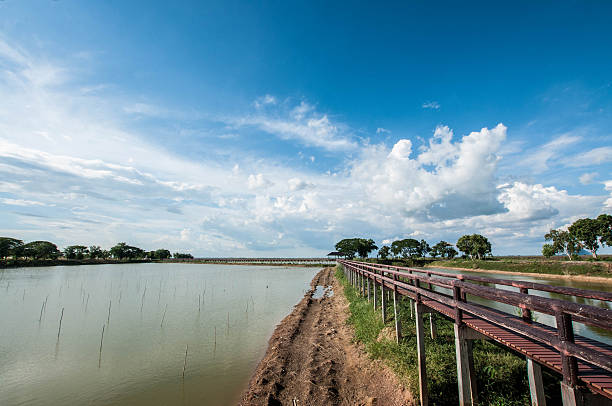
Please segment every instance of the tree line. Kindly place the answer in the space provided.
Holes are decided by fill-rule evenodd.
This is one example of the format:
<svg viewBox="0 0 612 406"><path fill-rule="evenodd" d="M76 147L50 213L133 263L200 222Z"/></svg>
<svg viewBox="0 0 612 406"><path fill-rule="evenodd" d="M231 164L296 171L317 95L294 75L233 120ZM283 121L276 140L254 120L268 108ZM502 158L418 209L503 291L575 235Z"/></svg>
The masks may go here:
<svg viewBox="0 0 612 406"><path fill-rule="evenodd" d="M597 252L601 247L612 246L612 216L608 214L601 214L596 219L586 218L577 220L568 227L567 230L557 229L552 229L544 236L545 240L551 242L543 245L542 254L546 257L550 257L557 254L561 254L565 255L571 260L578 256L581 250L586 250L590 252L593 258L597 258Z"/></svg>
<svg viewBox="0 0 612 406"><path fill-rule="evenodd" d="M473 234L460 237L454 246L446 241L441 241L431 246L423 239L419 240L411 238L393 241L390 245L384 245L380 249L376 246L375 241L371 239L357 238L344 239L338 242L335 246L336 250L343 256L347 258L354 258L357 253L362 258L366 258L373 250L379 250L378 255L381 259L398 258L422 258L428 255L433 258L441 257L442 258L451 259L457 256L458 252L455 247L462 252L464 256L473 259L482 259L488 255L492 255L491 249L491 245L487 238L479 234Z"/></svg>
<svg viewBox="0 0 612 406"><path fill-rule="evenodd" d="M59 250L56 244L48 241L34 241L26 243L19 239L8 237L0 237L0 258L6 260L10 258L17 259L50 260L57 259L61 257L72 260L82 260L86 259L97 260L105 260L110 259L125 260L142 259L159 260L171 258L194 258L191 254L175 252L173 255L168 249L159 249L151 251L147 251L135 246L131 246L123 242L119 243L107 250L103 249L99 246L93 245L88 247L83 245L74 245L68 246L62 251Z"/></svg>

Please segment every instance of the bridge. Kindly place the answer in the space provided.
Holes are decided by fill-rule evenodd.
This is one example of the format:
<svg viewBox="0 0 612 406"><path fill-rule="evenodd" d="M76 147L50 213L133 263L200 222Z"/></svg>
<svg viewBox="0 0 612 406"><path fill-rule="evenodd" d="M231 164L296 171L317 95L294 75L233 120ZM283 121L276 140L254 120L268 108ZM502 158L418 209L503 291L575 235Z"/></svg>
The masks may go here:
<svg viewBox="0 0 612 406"><path fill-rule="evenodd" d="M335 265L336 260L334 259L324 257L322 258L195 258L183 259L181 258L165 260L165 262L176 262L197 263L220 264L246 264L275 265Z"/></svg>
<svg viewBox="0 0 612 406"><path fill-rule="evenodd" d="M564 406L612 404L612 346L574 333L574 323L579 323L612 332L612 293L554 286L539 283L525 282L369 263L346 260L338 260L351 284L376 307L380 305L384 321L392 299L395 324L396 340L401 341L401 329L398 313L399 296L408 297L414 303L421 406L428 406L427 373L424 340L424 314L435 312L454 322L459 398L461 406L476 405L478 401L472 350L473 339L486 339L526 357L528 379L532 405L546 405L542 377L542 366L562 375L561 392ZM552 327L533 320L532 311L555 317L556 327ZM495 308L492 303L509 305L521 309L520 315L506 313ZM587 299L600 301L602 307L583 304ZM537 294L544 292L554 294L556 298L547 298ZM475 303L474 298L486 299L490 304ZM435 326L430 318L431 336L435 338Z"/></svg>

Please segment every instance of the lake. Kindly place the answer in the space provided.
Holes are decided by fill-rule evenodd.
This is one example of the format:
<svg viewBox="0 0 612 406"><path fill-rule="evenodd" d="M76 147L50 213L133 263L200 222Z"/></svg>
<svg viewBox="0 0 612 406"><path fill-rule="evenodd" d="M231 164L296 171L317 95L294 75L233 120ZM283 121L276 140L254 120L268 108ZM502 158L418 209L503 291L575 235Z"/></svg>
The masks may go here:
<svg viewBox="0 0 612 406"><path fill-rule="evenodd" d="M181 264L117 264L107 265L7 269L0 272L0 405L60 405L73 404L156 405L235 404L267 347L267 342L275 327L303 296L318 268Z"/></svg>

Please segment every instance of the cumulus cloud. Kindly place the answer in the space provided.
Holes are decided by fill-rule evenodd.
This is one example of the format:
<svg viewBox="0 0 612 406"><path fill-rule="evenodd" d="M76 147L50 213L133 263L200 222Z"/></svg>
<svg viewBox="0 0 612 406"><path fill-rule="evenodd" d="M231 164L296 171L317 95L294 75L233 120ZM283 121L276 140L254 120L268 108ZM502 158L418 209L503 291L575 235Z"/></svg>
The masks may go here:
<svg viewBox="0 0 612 406"><path fill-rule="evenodd" d="M506 137L506 127L500 124L492 129L483 128L480 132L474 132L453 143L453 132L446 127L438 127L428 146L413 156L411 141L406 139L399 140L389 152L384 146L372 146L364 154L363 159L354 162L351 175L362 184L375 201L394 208L406 214L416 214L421 212L438 217L463 216L476 209L488 212L500 209L495 201L495 172L498 160L497 151ZM435 207L445 209L436 211Z"/></svg>

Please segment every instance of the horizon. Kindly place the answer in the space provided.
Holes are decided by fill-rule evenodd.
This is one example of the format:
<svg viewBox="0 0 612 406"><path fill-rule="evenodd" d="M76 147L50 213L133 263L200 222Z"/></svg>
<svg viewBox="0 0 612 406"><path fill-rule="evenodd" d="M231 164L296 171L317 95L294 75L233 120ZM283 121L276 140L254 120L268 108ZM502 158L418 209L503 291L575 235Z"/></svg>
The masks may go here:
<svg viewBox="0 0 612 406"><path fill-rule="evenodd" d="M540 255L546 231L566 227L577 219L612 212L612 53L612 28L608 20L612 4L563 2L554 5L522 3L522 7L483 3L431 5L405 4L388 7L301 2L290 4L267 3L257 7L247 2L87 4L70 1L35 1L36 5L9 0L0 2L0 234L26 241L47 240L63 247L78 244L110 247L122 240L131 245L191 253L196 257L219 257L238 252L246 257L318 257L346 237L373 238L380 247L402 237L454 243L464 234L482 233L492 243L494 256Z"/></svg>

